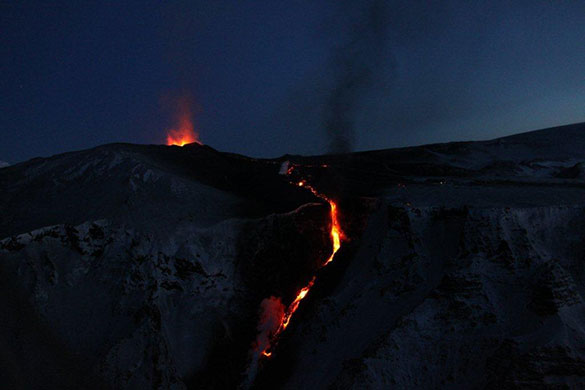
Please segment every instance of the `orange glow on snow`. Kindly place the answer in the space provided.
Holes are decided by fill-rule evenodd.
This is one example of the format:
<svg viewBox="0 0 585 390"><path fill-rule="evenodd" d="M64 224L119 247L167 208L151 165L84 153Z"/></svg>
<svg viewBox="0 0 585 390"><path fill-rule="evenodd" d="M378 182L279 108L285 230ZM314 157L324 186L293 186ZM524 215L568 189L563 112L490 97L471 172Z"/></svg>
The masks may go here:
<svg viewBox="0 0 585 390"><path fill-rule="evenodd" d="M295 299L288 307L284 313L278 318L279 324L278 328L273 332L271 336L271 340L277 340L279 336L288 326L291 318L300 305L300 303L306 296L313 285L315 280L314 276L311 281L304 287L300 290ZM271 343L267 345L265 349L261 351L261 355L267 358L271 357L272 353L273 352L269 350L273 345L272 341Z"/></svg>

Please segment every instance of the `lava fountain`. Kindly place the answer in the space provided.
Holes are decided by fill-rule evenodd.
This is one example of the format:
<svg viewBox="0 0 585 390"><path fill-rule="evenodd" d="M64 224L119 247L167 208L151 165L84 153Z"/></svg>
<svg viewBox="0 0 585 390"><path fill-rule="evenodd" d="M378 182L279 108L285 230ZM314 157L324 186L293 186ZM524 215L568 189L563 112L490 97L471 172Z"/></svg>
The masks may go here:
<svg viewBox="0 0 585 390"><path fill-rule="evenodd" d="M192 143L197 143L201 144L198 133L195 131L193 123L193 117L189 98L179 98L176 115L176 125L174 128L167 130L166 143L168 145L172 145L183 146Z"/></svg>

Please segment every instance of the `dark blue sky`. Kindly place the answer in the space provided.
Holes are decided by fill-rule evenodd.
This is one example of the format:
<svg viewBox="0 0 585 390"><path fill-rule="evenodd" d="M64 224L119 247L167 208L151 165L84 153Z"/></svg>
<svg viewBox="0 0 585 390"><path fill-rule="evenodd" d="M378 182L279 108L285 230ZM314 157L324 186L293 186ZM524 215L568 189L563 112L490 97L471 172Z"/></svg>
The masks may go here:
<svg viewBox="0 0 585 390"><path fill-rule="evenodd" d="M378 18L387 25L382 46L370 38L356 39L356 31L370 23L363 15L371 1L207 1L157 2L144 1L98 2L20 1L0 1L0 160L14 162L112 142L164 143L165 130L174 124L164 98L190 94L197 103L196 126L203 142L218 149L256 156L275 156L287 153L326 153L329 142L322 115L340 76L346 77L355 57L375 59L376 65L368 69L369 80L351 100L351 121L355 128L354 150L374 149L442 141L492 138L506 134L585 120L585 1L387 1ZM344 58L346 70L339 72L339 52L354 47Z"/></svg>

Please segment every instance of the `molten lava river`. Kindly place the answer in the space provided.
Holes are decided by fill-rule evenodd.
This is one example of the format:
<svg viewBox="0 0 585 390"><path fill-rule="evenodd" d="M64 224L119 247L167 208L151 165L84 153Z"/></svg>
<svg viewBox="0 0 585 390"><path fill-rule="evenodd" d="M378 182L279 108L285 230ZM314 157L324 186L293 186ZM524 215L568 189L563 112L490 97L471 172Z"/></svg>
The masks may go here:
<svg viewBox="0 0 585 390"><path fill-rule="evenodd" d="M258 337L254 346L254 352L264 358L268 358L272 355L272 351L282 333L288 326L293 315L299 307L300 303L307 295L314 284L316 277L314 276L306 286L299 290L295 298L289 306L285 309L280 298L272 297L264 300L261 305L263 313L260 322ZM298 186L306 188L318 197L328 202L330 209L330 216L331 222L330 235L333 247L332 252L329 257L325 259L321 267L323 267L332 262L337 251L339 250L341 243L345 238L338 219L338 211L337 204L332 200L326 196L320 193L306 182L303 180L296 183ZM287 174L290 174L291 170L287 170Z"/></svg>

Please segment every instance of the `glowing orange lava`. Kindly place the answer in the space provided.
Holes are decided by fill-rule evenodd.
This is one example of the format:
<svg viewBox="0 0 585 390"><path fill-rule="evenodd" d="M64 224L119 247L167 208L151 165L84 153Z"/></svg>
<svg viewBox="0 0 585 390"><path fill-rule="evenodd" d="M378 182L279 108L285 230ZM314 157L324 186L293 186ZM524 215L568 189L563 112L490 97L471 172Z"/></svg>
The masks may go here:
<svg viewBox="0 0 585 390"><path fill-rule="evenodd" d="M330 206L330 215L331 221L330 236L332 241L333 249L331 254L328 258L322 265L323 267L330 263L341 246L341 241L345 238L338 219L338 211L336 203L324 195L319 193L311 186L306 183L303 179L297 183L298 186L307 188L317 196L327 201ZM315 275L308 284L299 291L296 297L279 319L279 326L272 334L270 340L277 340L279 336L288 326L291 318L298 308L301 301L305 298L315 282ZM268 358L272 355L271 349L275 344L272 342L267 345L265 349L261 351L261 356Z"/></svg>
<svg viewBox="0 0 585 390"><path fill-rule="evenodd" d="M166 144L171 145L183 146L195 142L200 144L199 136L195 131L192 118L192 114L189 101L187 98L179 99L177 110L177 124L176 128L170 129L167 131Z"/></svg>
<svg viewBox="0 0 585 390"><path fill-rule="evenodd" d="M324 266L330 263L341 246L341 240L343 237L343 233L340 227L338 219L337 206L333 201L329 200L328 201L330 205L331 224L332 224L330 233L333 245L333 252L324 264Z"/></svg>
<svg viewBox="0 0 585 390"><path fill-rule="evenodd" d="M333 201L324 195L319 193L311 185L307 185L306 181L302 180L297 183L298 187L303 187L307 188L316 196L327 201L329 203L330 207L331 229L330 234L332 240L333 246L333 250L331 255L323 265L324 266L330 263L333 259L336 253L339 249L341 245L341 241L344 237L340 224L338 220L338 215L337 204Z"/></svg>
<svg viewBox="0 0 585 390"><path fill-rule="evenodd" d="M306 296L313 285L316 277L313 277L309 284L300 290L295 299L288 307L280 319L280 323L277 329L272 333L271 339L277 339L280 334L288 327L291 317L298 308L301 302ZM273 345L267 345L265 349L261 353L264 357L269 357L273 354L269 350Z"/></svg>

